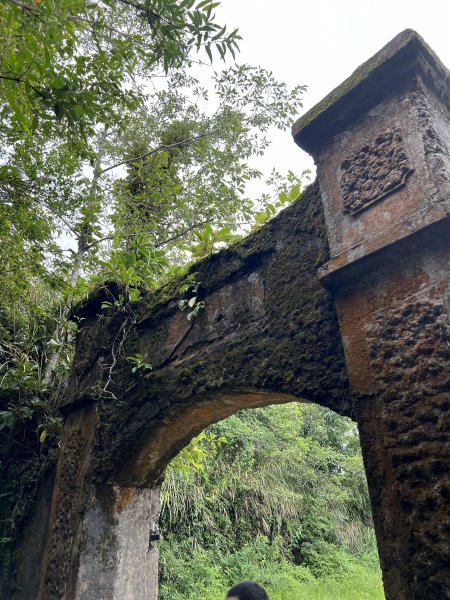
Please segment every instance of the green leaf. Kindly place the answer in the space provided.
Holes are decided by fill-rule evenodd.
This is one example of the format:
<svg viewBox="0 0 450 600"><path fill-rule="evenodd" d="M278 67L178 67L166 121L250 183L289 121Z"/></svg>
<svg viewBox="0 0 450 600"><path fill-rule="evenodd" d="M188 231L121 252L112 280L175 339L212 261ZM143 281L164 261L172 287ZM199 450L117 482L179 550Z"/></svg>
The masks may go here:
<svg viewBox="0 0 450 600"><path fill-rule="evenodd" d="M289 199L292 201L297 199L299 197L301 188L301 184L299 183L297 183L297 184L293 186L291 190L289 195Z"/></svg>

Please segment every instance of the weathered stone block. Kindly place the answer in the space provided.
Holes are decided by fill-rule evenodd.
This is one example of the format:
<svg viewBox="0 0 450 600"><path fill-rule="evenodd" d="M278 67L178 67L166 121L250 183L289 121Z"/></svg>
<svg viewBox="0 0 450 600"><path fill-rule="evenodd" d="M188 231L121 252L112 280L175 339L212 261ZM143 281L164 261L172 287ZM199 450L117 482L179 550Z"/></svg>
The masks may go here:
<svg viewBox="0 0 450 600"><path fill-rule="evenodd" d="M331 280L335 271L446 217L450 210L450 94L448 82L450 74L415 32L407 30L396 38L294 125L293 130L296 142L313 154L317 167L329 239L331 259L320 273L327 280ZM328 125L327 130L322 126L325 120Z"/></svg>

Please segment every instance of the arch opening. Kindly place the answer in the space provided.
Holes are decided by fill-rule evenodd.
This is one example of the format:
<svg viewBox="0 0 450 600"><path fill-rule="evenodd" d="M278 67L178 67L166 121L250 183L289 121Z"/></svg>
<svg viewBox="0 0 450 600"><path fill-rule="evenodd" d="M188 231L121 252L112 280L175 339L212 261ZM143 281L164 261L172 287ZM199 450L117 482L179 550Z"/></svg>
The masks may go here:
<svg viewBox="0 0 450 600"><path fill-rule="evenodd" d="M148 438L144 436L134 453L120 468L114 476L114 482L124 487L144 487L150 484L159 484L163 477L164 471L172 459L197 435L209 426L230 416L241 410L292 402L308 402L291 394L244 387L242 388L224 389L213 394L203 394L168 410L152 425L152 431Z"/></svg>
<svg viewBox="0 0 450 600"><path fill-rule="evenodd" d="M367 489L356 424L332 411L316 404L284 398L273 404L268 393L264 393L264 400L259 399L256 409L248 407L212 424L171 462L163 489L163 503L160 524L162 539L160 546L161 600L178 599L177 590L184 590L183 597L190 600L193 588L202 597L221 600L226 590L239 579L258 579L269 588L272 597L301 597L318 593L334 579L335 597L344 597L359 584L361 593L374 600L384 598ZM346 583L338 582L345 575Z"/></svg>

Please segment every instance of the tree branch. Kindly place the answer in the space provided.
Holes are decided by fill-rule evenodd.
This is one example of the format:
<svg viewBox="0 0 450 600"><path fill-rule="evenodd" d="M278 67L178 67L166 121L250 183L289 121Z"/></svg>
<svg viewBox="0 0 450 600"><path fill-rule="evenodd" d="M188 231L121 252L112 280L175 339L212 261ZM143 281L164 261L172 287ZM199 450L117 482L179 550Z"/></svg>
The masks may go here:
<svg viewBox="0 0 450 600"><path fill-rule="evenodd" d="M45 99L48 99L48 95L47 95L40 90L36 87L20 77L11 77L3 75L0 74L0 79L11 81L15 81L14 82L23 84L28 83L33 91L41 97Z"/></svg>
<svg viewBox="0 0 450 600"><path fill-rule="evenodd" d="M161 20L171 25L175 25L170 20L164 17L160 14L148 9L142 4L133 2L130 0L117 0L117 1L134 8L139 11L143 12L147 15L150 15L157 19ZM8 0L13 4L19 7L32 13L32 14L41 16L45 13L35 5L20 1L21 0ZM80 20L92 24L89 20L79 16L69 16L68 19L71 20ZM110 27L106 27L112 30L117 31Z"/></svg>
<svg viewBox="0 0 450 600"><path fill-rule="evenodd" d="M172 144L163 144L137 157L125 160L110 166L103 169L101 173L102 175L107 172L118 167L138 161L155 154L160 151L184 145L202 138L218 133L224 129L215 129L217 130L212 130Z"/></svg>
<svg viewBox="0 0 450 600"><path fill-rule="evenodd" d="M40 9L35 5L30 4L23 2L19 0L9 0L11 3L23 9L33 13L34 14L38 15L42 15L44 14L42 10Z"/></svg>
<svg viewBox="0 0 450 600"><path fill-rule="evenodd" d="M5 76L0 74L0 79L2 79L10 81L14 81L18 83L25 83L18 77L11 77Z"/></svg>
<svg viewBox="0 0 450 600"><path fill-rule="evenodd" d="M130 0L117 0L121 3L132 7L143 12L147 15L150 15L157 19L161 20L171 25L174 25L173 22L168 19L160 14L155 12L152 10L147 8L142 4L134 2Z"/></svg>
<svg viewBox="0 0 450 600"><path fill-rule="evenodd" d="M103 23L100 27L106 30L117 34L131 40L135 43L143 47L153 50L152 45L136 37L118 29L111 26ZM81 16L69 16L67 20L74 21L79 21L88 25L91 31L93 31L96 24L95 21L93 21ZM100 31L97 32L101 35Z"/></svg>
<svg viewBox="0 0 450 600"><path fill-rule="evenodd" d="M155 244L155 249L160 248L165 245L182 237L194 229L202 225L207 224L211 224L211 221L206 220L194 224L164 240ZM88 250L97 245L105 241L114 239L115 235L109 235L102 238L97 239L90 243L87 247ZM137 233L135 234L128 234L129 237L135 237L141 234Z"/></svg>

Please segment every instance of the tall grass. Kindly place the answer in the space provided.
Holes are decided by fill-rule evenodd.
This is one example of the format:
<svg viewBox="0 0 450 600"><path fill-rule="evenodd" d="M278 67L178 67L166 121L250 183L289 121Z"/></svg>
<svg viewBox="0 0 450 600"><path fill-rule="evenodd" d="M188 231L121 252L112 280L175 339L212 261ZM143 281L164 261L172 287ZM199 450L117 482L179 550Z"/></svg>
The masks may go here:
<svg viewBox="0 0 450 600"><path fill-rule="evenodd" d="M162 583L159 596L160 600L223 600L227 589L240 580L252 579L260 582L268 591L270 600L384 600L381 574L375 555L368 556L358 562L344 553L340 553L341 562L335 563L336 557L323 556L321 567L324 574L315 576L310 568L303 565L294 565L283 556L278 547L272 545L262 537L258 537L255 541L239 550L222 555L200 548L188 549L186 545L176 546L173 539L162 543L161 550Z"/></svg>
<svg viewBox="0 0 450 600"><path fill-rule="evenodd" d="M295 580L290 583L281 581L279 585L270 585L268 589L271 600L385 600L380 571L361 566L355 566L344 579L336 579L331 577L320 578L305 582ZM215 598L211 596L211 600L224 600L219 596Z"/></svg>
<svg viewBox="0 0 450 600"><path fill-rule="evenodd" d="M306 569L302 572L297 573L275 572L267 572L264 578L253 578L263 582L269 594L270 600L385 600L380 571L362 566L356 566L349 571L344 579L330 577L322 578L309 577ZM161 600L210 600L223 600L226 592L237 580L229 582L225 576L220 573L218 568L212 568L206 575L205 579L192 578L191 583L191 590L185 590L181 593L166 585L162 586L160 596ZM251 571L247 577L252 577ZM267 584L265 579L271 580Z"/></svg>

